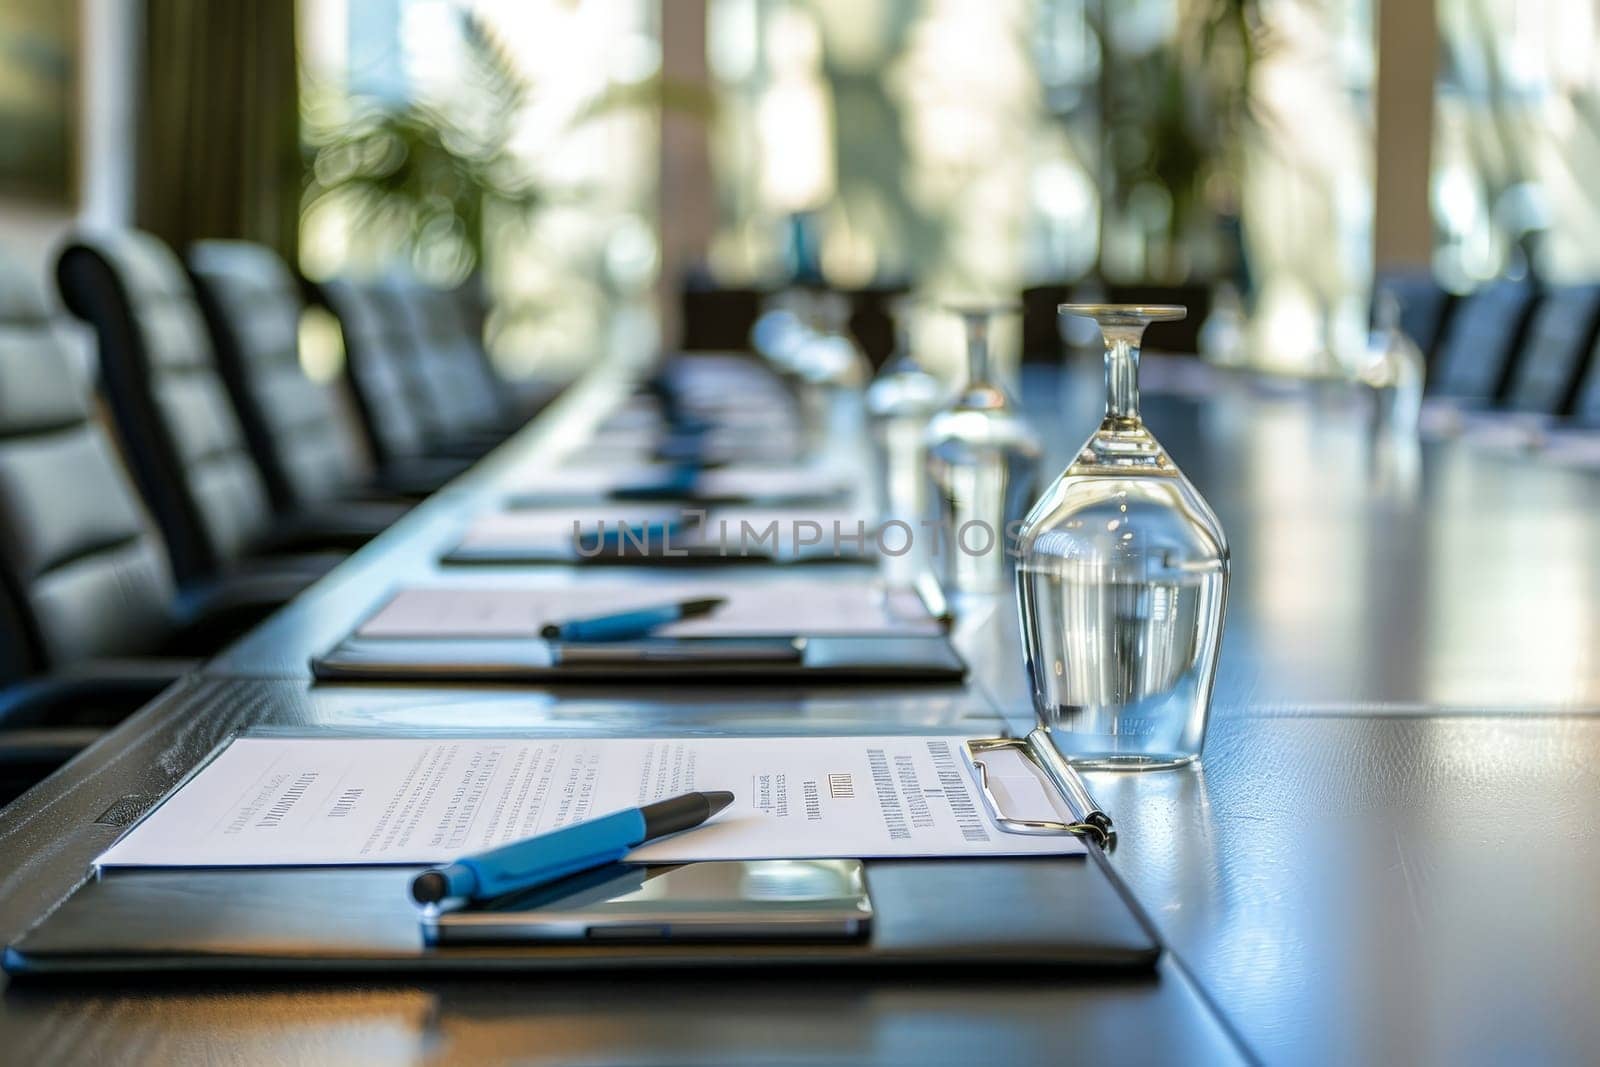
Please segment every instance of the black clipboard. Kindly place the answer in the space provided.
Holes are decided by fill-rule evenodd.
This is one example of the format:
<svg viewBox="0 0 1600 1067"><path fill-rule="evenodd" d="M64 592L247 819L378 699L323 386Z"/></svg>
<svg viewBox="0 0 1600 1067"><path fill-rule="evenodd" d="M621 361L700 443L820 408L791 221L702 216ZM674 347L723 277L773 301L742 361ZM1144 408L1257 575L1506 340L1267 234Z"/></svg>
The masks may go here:
<svg viewBox="0 0 1600 1067"><path fill-rule="evenodd" d="M540 639L374 639L351 635L325 654L311 659L313 677L326 682L417 681L436 682L600 682L623 685L679 680L713 683L957 683L966 676L966 664L944 634L897 637L711 638L661 640L558 648Z"/></svg>
<svg viewBox="0 0 1600 1067"><path fill-rule="evenodd" d="M950 967L1076 969L1135 974L1152 971L1162 949L1151 928L1106 863L1092 849L1084 855L1019 859L868 861L865 874L876 912L871 933L864 942L803 944L582 943L570 946L427 946L405 887L420 868L276 868L221 870L119 870L92 877L5 951L3 968L13 976L190 974L224 972L272 975L684 969L738 969L810 966L879 968L938 975Z"/></svg>
<svg viewBox="0 0 1600 1067"><path fill-rule="evenodd" d="M623 686L685 679L703 683L776 684L852 683L952 684L966 678L967 665L944 632L897 635L777 635L748 637L651 638L644 641L564 645L533 637L364 637L358 627L327 652L309 661L314 678L326 682L526 683L597 682ZM949 605L933 576L924 573L911 586L933 620L947 630L951 617Z"/></svg>
<svg viewBox="0 0 1600 1067"><path fill-rule="evenodd" d="M1153 924L1106 859L1113 835L1110 821L1038 730L1027 738L987 738L963 742L972 773L997 826L1006 833L1080 834L1089 843L1082 853L1054 856L867 860L864 871L875 914L868 938L860 942L715 944L671 942L466 946L429 945L408 890L418 866L197 869L116 869L94 872L4 952L3 968L12 975L250 973L515 972L840 966L891 969L965 967L1080 969L1133 974L1152 971L1162 949ZM1000 748L1019 748L1046 786L1059 790L1075 821L1050 823L1011 819L999 810L986 783L984 755ZM148 809L154 810L203 768L209 756Z"/></svg>

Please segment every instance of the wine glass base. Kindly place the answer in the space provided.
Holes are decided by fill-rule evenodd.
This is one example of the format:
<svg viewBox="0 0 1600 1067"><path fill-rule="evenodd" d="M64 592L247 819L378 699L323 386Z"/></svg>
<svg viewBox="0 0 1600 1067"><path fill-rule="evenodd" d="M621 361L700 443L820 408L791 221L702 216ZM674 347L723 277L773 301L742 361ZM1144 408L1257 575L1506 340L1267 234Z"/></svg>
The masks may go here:
<svg viewBox="0 0 1600 1067"><path fill-rule="evenodd" d="M1081 755L1063 754L1070 765L1078 770L1097 771L1147 771L1176 769L1196 762L1199 758L1198 754L1153 754L1145 755L1123 754Z"/></svg>

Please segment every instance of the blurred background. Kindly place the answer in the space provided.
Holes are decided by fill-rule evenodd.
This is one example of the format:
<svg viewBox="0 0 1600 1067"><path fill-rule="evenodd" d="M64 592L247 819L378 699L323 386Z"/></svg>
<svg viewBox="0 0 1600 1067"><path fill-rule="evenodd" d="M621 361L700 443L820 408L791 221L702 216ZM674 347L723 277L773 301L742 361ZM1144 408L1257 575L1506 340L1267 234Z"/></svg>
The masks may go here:
<svg viewBox="0 0 1600 1067"><path fill-rule="evenodd" d="M276 247L311 280L403 270L435 285L482 288L488 349L507 376L562 378L611 345L740 345L764 295L799 281L852 293L861 343L880 362L889 347L879 297L905 290L931 296L1040 294L1040 308L1069 291L1180 300L1195 310L1180 347L1204 347L1204 325L1217 324L1208 356L1290 374L1331 375L1366 341L1373 280L1386 271L1428 271L1452 294L1507 277L1557 284L1600 279L1600 186L1584 180L1600 152L1600 72L1593 0L1457 0L1380 6L1367 0L337 0L228 4L189 0L7 0L0 21L0 242L42 263L70 222L140 226L180 248L198 237L241 236ZM1001 344L1014 355L1051 357L1059 347L1048 313ZM954 374L957 338L931 327L921 357ZM337 373L337 346L305 344L303 357L316 377Z"/></svg>

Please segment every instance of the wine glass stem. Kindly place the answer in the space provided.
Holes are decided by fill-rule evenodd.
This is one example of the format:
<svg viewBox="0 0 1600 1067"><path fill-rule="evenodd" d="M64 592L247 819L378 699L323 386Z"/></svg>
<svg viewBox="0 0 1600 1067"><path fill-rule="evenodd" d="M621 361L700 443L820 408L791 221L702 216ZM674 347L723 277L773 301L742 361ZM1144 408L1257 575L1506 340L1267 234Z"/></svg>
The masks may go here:
<svg viewBox="0 0 1600 1067"><path fill-rule="evenodd" d="M1138 373L1141 340L1143 327L1105 326L1107 404L1106 409L1106 421L1121 426L1134 426L1140 423Z"/></svg>

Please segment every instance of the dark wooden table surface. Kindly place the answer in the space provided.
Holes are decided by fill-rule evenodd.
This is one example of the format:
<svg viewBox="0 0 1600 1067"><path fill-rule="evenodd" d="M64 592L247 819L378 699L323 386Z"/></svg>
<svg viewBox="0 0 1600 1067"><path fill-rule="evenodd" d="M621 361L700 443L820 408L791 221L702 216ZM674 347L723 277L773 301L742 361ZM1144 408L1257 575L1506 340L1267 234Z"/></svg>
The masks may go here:
<svg viewBox="0 0 1600 1067"><path fill-rule="evenodd" d="M1168 951L1153 981L1013 980L982 974L771 979L398 980L388 983L12 984L0 991L0 1060L471 1061L509 1056L531 1062L654 1063L1197 1061L1586 1061L1600 1045L1600 932L1591 919L1600 870L1600 655L1600 477L1452 442L1406 446L1371 435L1359 400L1328 390L1291 390L1153 365L1147 375L1147 420L1219 512L1234 548L1233 592L1204 767L1155 775L1095 775L1091 783L1123 831L1112 861L1156 922ZM430 580L470 515L496 505L509 472L544 458L617 398L616 383L595 380L464 481L450 487L299 600L0 817L0 939L11 939L73 886L97 852L225 735L246 725L275 724L345 729L496 728L667 733L1026 729L1030 718L1010 600L963 602L957 640L976 668L967 688L867 692L539 690L312 685L306 666L402 583ZM1021 392L1059 467L1094 423L1098 398L1093 367L1027 374ZM526 569L517 581L581 581L566 571ZM460 580L504 583L507 571L471 569Z"/></svg>

